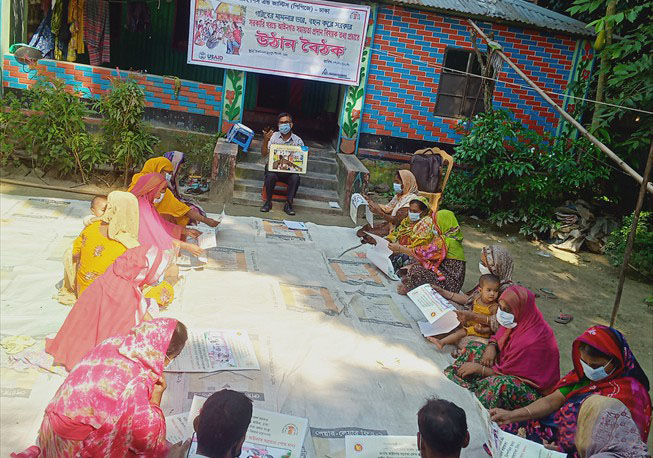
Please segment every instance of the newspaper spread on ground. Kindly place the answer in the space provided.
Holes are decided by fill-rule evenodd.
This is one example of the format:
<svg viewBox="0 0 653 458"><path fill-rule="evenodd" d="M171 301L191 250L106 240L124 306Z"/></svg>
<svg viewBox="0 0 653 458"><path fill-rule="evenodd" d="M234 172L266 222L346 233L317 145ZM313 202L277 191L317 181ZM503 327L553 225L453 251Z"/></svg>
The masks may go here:
<svg viewBox="0 0 653 458"><path fill-rule="evenodd" d="M275 458L285 458L300 457L308 425L308 419L274 412L254 407L251 420L242 449L241 456ZM192 425L206 399L195 395L190 413L188 414L186 434L187 438L194 437L188 456L190 457L197 456L197 442L193 432Z"/></svg>
<svg viewBox="0 0 653 458"><path fill-rule="evenodd" d="M260 370L258 361L247 331L231 330L194 329L188 331L189 336L186 344L180 355L172 361L165 371L170 372L210 372L224 370Z"/></svg>
<svg viewBox="0 0 653 458"><path fill-rule="evenodd" d="M432 330L438 334L449 332L460 324L455 313L455 307L443 297L428 284L425 284L409 292L408 296L417 306L432 326Z"/></svg>
<svg viewBox="0 0 653 458"><path fill-rule="evenodd" d="M420 458L420 453L417 447L417 441L416 436L346 436L345 441L346 458Z"/></svg>
<svg viewBox="0 0 653 458"><path fill-rule="evenodd" d="M365 212L366 220L370 227L374 227L373 224L373 216L370 208L365 198L359 193L354 193L351 198L350 205L350 216L355 225L357 223L358 209L361 205L365 205Z"/></svg>
<svg viewBox="0 0 653 458"><path fill-rule="evenodd" d="M389 248L389 241L376 235L365 232L376 241L376 245L367 244L367 250L366 254L367 258L371 262L388 277L393 280L398 281L399 279L395 272L394 268L390 259L392 252Z"/></svg>

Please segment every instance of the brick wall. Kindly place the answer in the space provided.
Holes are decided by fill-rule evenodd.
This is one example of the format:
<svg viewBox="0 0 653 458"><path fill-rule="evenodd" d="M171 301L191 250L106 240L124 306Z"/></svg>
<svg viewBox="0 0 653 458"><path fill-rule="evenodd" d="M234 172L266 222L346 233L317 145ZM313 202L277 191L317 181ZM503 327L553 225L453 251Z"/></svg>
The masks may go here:
<svg viewBox="0 0 653 458"><path fill-rule="evenodd" d="M465 19L399 7L382 6L379 10L363 118L362 133L455 144L457 136L452 128L458 123L456 119L434 116L439 79L447 45L472 50L468 25ZM572 61L577 41L572 37L476 21L485 32L495 31L495 40L502 45L505 53L540 87L557 92L564 92L572 67ZM495 106L512 109L522 122L539 132L555 130L558 122L556 112L532 90L497 83L494 100ZM514 71L504 64L498 78L504 81L527 85ZM551 95L556 102L561 103L561 97Z"/></svg>
<svg viewBox="0 0 653 458"><path fill-rule="evenodd" d="M179 91L175 95L175 79L155 75L123 71L108 68L85 65L72 62L57 61L45 59L39 60L34 70L20 63L11 55L4 55L3 85L10 88L25 89L33 85L40 75L58 78L65 81L67 90L80 92L84 98L97 98L111 88L111 79L119 76L123 78L129 76L136 80L145 92L145 103L147 107L158 108L172 111L198 114L216 117L220 117L222 93L222 87L213 85L184 80L179 80L180 84Z"/></svg>

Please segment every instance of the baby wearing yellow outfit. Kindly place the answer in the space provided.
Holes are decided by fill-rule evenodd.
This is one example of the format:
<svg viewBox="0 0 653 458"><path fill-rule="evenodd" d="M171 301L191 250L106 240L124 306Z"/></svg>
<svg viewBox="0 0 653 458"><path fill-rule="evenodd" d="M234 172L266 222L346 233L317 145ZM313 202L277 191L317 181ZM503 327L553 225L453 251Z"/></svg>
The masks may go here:
<svg viewBox="0 0 653 458"><path fill-rule="evenodd" d="M479 282L480 290L474 298L472 313L484 316L485 320L482 319L468 320L445 337L441 339L430 337L429 341L434 342L439 349L443 349L444 345L450 344L457 345L465 336L474 336L488 338L492 335L490 324L490 318L497 313L499 305L497 301L499 296L500 279L492 274L481 275Z"/></svg>

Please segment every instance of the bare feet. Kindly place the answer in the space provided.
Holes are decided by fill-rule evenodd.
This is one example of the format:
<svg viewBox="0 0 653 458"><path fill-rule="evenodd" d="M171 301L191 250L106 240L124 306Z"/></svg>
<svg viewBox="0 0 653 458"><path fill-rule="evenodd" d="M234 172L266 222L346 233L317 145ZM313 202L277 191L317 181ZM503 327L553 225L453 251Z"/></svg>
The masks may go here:
<svg viewBox="0 0 653 458"><path fill-rule="evenodd" d="M440 341L440 340L434 337L427 337L427 341L428 339L429 341L437 346L439 350L441 350L445 347L444 346Z"/></svg>
<svg viewBox="0 0 653 458"><path fill-rule="evenodd" d="M406 287L402 284L400 284L397 288L397 293L401 295L407 295L408 291Z"/></svg>

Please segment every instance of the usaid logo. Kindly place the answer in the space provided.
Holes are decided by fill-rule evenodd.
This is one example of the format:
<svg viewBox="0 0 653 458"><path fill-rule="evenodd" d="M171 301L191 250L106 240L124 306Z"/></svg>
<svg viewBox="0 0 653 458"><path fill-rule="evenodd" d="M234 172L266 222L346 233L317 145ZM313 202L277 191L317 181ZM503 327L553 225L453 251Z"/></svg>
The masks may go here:
<svg viewBox="0 0 653 458"><path fill-rule="evenodd" d="M199 58L201 59L205 59L206 57L206 53L202 51L202 52L199 53Z"/></svg>

